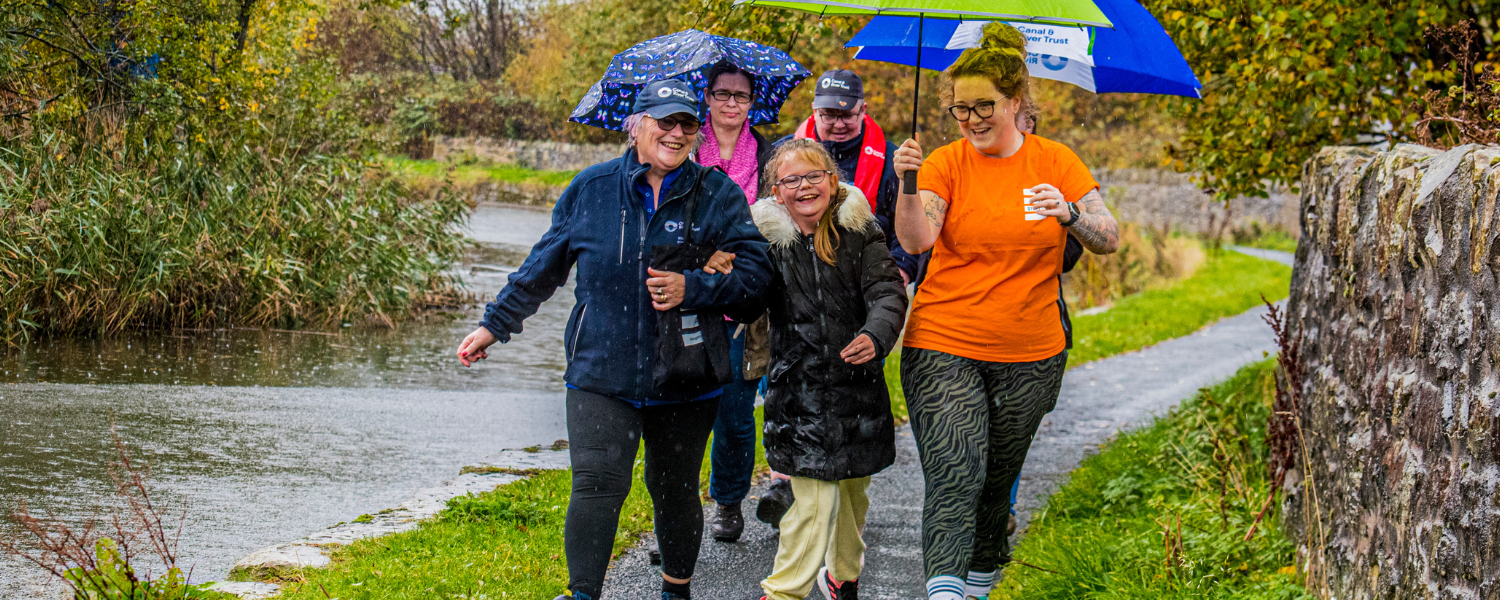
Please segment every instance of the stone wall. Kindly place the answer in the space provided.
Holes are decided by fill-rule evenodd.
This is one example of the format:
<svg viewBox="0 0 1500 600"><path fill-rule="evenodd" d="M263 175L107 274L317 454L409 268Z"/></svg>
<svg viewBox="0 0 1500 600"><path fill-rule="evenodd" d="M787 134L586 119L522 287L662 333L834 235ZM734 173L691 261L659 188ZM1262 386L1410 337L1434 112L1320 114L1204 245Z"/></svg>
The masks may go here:
<svg viewBox="0 0 1500 600"><path fill-rule="evenodd" d="M1500 293L1495 276L1500 263L1500 223L1495 215L1500 194L1500 148L1468 146L1444 152L1404 144L1384 154L1353 148L1326 148L1303 168L1302 233L1288 306L1293 335L1301 340L1298 420L1304 462L1290 472L1284 487L1284 525L1299 547L1299 565L1312 574L1313 589L1337 599L1387 598L1500 599L1500 373L1495 362L1500 356Z"/></svg>
<svg viewBox="0 0 1500 600"><path fill-rule="evenodd" d="M515 164L538 170L580 170L588 166L617 158L624 152L625 146L621 144L586 145L547 141L531 141L476 137L449 137L439 136L434 139L433 158L440 161L458 161L470 157L486 162Z"/></svg>
<svg viewBox="0 0 1500 600"><path fill-rule="evenodd" d="M1247 228L1258 222L1262 227L1279 228L1295 236L1298 229L1297 195L1284 188L1272 188L1268 198L1239 197L1232 200L1227 205L1217 202L1192 182L1192 174L1158 169L1095 170L1094 175L1120 220L1148 225L1154 228L1181 231L1197 234L1222 235L1238 228Z"/></svg>
<svg viewBox="0 0 1500 600"><path fill-rule="evenodd" d="M1214 201L1191 181L1191 175L1156 169L1121 169L1117 170L1098 170L1094 174L1121 219L1148 225L1154 228L1183 231L1196 234L1222 234L1257 223L1264 227L1279 228L1295 235L1298 230L1296 195L1285 189L1273 189L1269 198L1235 198L1227 206ZM472 158L483 162L516 164L539 170L576 170L619 157L625 150L624 144L587 145L545 141L529 141L476 137L439 137L433 139L433 158L440 161L460 161ZM477 200L542 205L554 203L562 188L497 184L476 189Z"/></svg>

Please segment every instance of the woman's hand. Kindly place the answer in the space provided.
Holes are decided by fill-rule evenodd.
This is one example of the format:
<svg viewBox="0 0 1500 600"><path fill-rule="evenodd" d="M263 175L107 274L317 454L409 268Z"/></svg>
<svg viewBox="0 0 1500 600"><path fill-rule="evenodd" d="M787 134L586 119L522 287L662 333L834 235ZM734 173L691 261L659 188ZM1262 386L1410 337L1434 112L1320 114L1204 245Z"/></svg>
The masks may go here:
<svg viewBox="0 0 1500 600"><path fill-rule="evenodd" d="M866 334L860 334L847 346L841 351L840 355L848 364L858 365L866 363L875 358L876 354L876 347L872 339Z"/></svg>
<svg viewBox="0 0 1500 600"><path fill-rule="evenodd" d="M736 254L720 251L716 251L707 262L703 269L706 273L713 274L718 273L727 274L733 271L733 262L736 257Z"/></svg>
<svg viewBox="0 0 1500 600"><path fill-rule="evenodd" d="M904 174L909 171L919 171L923 161L923 155L920 145L913 139L908 139L896 150L893 160L893 166L898 178L904 178Z"/></svg>
<svg viewBox="0 0 1500 600"><path fill-rule="evenodd" d="M478 361L488 357L486 349L498 341L496 337L487 328L481 327L464 337L457 351L458 358L463 366L468 367Z"/></svg>
<svg viewBox="0 0 1500 600"><path fill-rule="evenodd" d="M1032 198L1032 204L1037 207L1037 213L1056 218L1060 224L1072 218L1065 198L1055 186L1042 182L1031 189L1035 192Z"/></svg>
<svg viewBox="0 0 1500 600"><path fill-rule="evenodd" d="M651 277L645 281L652 300L653 308L659 311L666 311L681 304L685 296L685 279L683 275L678 273L666 272L648 268L648 273Z"/></svg>

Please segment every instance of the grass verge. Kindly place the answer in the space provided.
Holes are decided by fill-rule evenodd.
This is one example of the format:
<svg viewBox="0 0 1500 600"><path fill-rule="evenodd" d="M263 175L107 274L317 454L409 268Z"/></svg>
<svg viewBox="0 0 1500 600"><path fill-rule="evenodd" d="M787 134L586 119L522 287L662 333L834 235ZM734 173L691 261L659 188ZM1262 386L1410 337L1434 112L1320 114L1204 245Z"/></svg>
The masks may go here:
<svg viewBox="0 0 1500 600"><path fill-rule="evenodd" d="M1274 508L1255 523L1270 490L1265 439L1268 414L1274 394L1273 360L1246 366L1228 381L1204 390L1149 427L1126 433L1083 462L1031 523L1014 553L1016 560L1056 572L1049 572L1015 563L1009 566L999 587L991 595L992 600L1158 598L1290 600L1310 597L1298 583L1293 565L1294 544L1281 533Z"/></svg>
<svg viewBox="0 0 1500 600"><path fill-rule="evenodd" d="M579 171L552 171L536 170L512 164L474 164L448 163L431 160L412 160L404 157L388 157L384 159L394 172L418 184L440 185L446 175L459 188L469 188L481 183L492 182L525 183L562 187L570 183Z"/></svg>
<svg viewBox="0 0 1500 600"><path fill-rule="evenodd" d="M562 514L569 498L569 471L547 471L527 480L476 496L478 502L545 507L538 518L525 516L483 520L457 518L456 513L473 511L452 507L414 531L361 541L335 551L331 567L305 571L287 579L282 599L371 598L514 597L540 598L564 592L567 576L562 554ZM1271 299L1287 295L1290 270L1278 264L1226 251L1214 256L1196 274L1172 287L1125 298L1106 313L1075 319L1078 335L1110 340L1090 351L1091 360L1139 348L1172 337L1189 333L1223 316L1240 313L1256 304L1262 291ZM640 478L638 461L636 482L623 510L615 551L626 549L652 527L651 505ZM900 353L889 355L884 367L895 416L900 423L907 419L907 407L899 376ZM756 470L766 469L764 448L759 442L763 413L757 408ZM1152 311L1173 312L1172 318L1149 322ZM1255 422L1263 430L1266 415L1262 407ZM709 462L705 456L702 480L706 490ZM1254 475L1264 481L1264 459Z"/></svg>
<svg viewBox="0 0 1500 600"><path fill-rule="evenodd" d="M1291 269L1283 265L1226 250L1210 253L1209 260L1190 277L1170 287L1150 290L1121 299L1105 312L1073 318L1074 346L1069 355L1070 367L1126 352L1135 351L1166 340L1189 334L1221 318L1240 314L1261 304L1261 294L1273 301L1285 298L1289 292Z"/></svg>

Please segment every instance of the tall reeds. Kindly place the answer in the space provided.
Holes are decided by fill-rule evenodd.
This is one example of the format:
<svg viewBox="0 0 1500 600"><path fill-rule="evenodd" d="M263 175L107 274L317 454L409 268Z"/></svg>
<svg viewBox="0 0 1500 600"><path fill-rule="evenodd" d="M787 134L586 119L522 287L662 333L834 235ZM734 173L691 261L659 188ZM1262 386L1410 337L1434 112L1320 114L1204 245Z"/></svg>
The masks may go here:
<svg viewBox="0 0 1500 600"><path fill-rule="evenodd" d="M456 285L447 269L462 253L462 239L453 226L467 215L464 201L445 187L418 194L394 177L378 161L362 159L343 143L295 141L279 132L157 143L89 143L85 137L36 129L0 141L0 344L13 344L35 333L105 333L132 328L179 327L212 324L318 326L360 320L387 324Z"/></svg>

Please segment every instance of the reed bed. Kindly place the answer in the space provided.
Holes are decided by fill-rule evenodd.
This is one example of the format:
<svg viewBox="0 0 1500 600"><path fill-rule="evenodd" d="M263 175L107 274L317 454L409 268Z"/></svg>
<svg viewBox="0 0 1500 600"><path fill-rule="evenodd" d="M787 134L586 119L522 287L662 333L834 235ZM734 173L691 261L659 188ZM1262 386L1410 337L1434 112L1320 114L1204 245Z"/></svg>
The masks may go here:
<svg viewBox="0 0 1500 600"><path fill-rule="evenodd" d="M418 193L390 174L381 162L319 144L277 142L278 135L158 144L89 144L72 135L29 132L0 142L0 345L15 344L37 334L97 334L133 328L195 327L209 325L321 327L356 321L387 324L452 294L459 284L448 272L465 248L455 225L467 216L465 202L447 185Z"/></svg>

